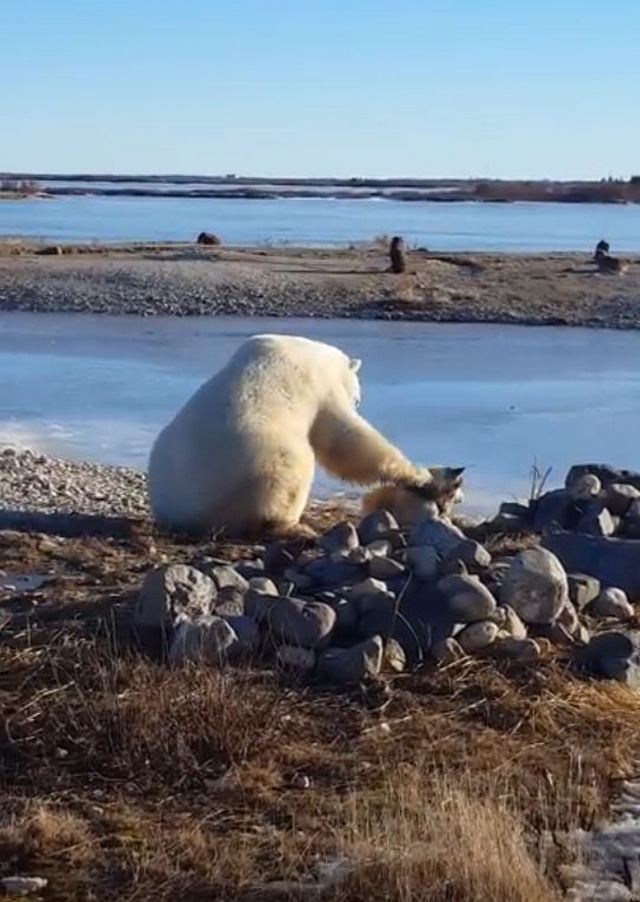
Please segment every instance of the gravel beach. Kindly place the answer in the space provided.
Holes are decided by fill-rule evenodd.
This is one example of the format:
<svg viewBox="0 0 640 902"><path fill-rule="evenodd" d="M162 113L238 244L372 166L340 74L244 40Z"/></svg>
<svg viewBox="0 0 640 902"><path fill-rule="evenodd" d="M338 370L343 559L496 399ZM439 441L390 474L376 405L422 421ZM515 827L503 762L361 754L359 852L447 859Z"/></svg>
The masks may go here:
<svg viewBox="0 0 640 902"><path fill-rule="evenodd" d="M625 275L598 275L589 254L522 255L464 254L441 255L415 250L409 252L408 272L399 276L386 272L388 261L386 243L340 250L261 248L200 248L194 245L64 246L59 254L41 255L42 246L7 241L0 243L0 311L71 312L121 314L223 315L382 319L453 322L480 322L583 326L640 329L640 260L630 260Z"/></svg>

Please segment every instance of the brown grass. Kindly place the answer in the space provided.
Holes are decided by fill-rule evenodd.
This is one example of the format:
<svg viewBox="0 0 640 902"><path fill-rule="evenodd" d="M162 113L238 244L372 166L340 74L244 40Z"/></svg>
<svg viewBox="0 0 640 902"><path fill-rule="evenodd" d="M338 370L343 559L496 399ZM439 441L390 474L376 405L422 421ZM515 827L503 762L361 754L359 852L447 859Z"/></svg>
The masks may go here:
<svg viewBox="0 0 640 902"><path fill-rule="evenodd" d="M172 671L127 649L118 627L126 618L126 590L138 584L149 559L149 545L100 539L46 541L16 535L0 547L0 567L57 571L29 622L18 619L5 630L0 654L0 875L26 873L50 878L44 899L157 900L291 898L317 888L327 863L348 859L344 878L322 889L323 900L448 900L460 902L556 899L558 862L539 841L544 833L590 826L602 812L616 779L632 775L640 746L636 728L640 699L622 686L579 681L553 653L534 666L478 660L394 679L387 708L375 711L359 693L329 693L285 685L272 671L187 669ZM158 541L157 553L188 559L194 549Z"/></svg>

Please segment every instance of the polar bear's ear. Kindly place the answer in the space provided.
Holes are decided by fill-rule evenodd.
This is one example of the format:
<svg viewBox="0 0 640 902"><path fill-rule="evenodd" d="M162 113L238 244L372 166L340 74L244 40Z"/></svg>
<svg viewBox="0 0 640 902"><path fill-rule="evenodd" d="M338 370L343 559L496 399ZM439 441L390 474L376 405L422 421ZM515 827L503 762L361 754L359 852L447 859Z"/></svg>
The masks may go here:
<svg viewBox="0 0 640 902"><path fill-rule="evenodd" d="M349 364L351 371L357 374L360 369L362 364L362 360L355 358L350 359Z"/></svg>

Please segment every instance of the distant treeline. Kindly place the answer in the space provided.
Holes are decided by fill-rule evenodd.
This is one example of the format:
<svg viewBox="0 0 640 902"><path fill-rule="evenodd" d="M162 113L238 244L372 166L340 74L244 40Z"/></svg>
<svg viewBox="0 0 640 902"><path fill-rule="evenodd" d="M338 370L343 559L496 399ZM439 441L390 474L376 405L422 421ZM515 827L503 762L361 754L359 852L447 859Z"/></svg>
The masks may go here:
<svg viewBox="0 0 640 902"><path fill-rule="evenodd" d="M387 179L284 178L244 177L231 174L223 176L75 174L41 174L0 174L0 184L15 191L17 186L28 186L30 194L40 191L53 196L90 194L128 196L261 199L329 197L354 199L381 198L406 201L553 202L580 203L640 203L640 176L632 176L629 180L617 179L586 181L391 178ZM55 185L60 181L85 183L76 185ZM41 182L50 183L40 190ZM107 183L109 187L96 184Z"/></svg>

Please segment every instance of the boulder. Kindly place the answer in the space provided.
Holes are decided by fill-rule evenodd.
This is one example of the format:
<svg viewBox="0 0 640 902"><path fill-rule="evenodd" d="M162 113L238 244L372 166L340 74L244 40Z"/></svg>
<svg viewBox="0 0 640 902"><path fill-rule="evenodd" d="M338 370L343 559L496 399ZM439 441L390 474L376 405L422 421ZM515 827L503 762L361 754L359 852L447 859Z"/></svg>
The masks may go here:
<svg viewBox="0 0 640 902"><path fill-rule="evenodd" d="M602 489L602 484L599 478L594 473L587 472L573 480L567 487L567 491L570 498L574 501L581 501L593 499L598 497Z"/></svg>
<svg viewBox="0 0 640 902"><path fill-rule="evenodd" d="M189 662L217 666L225 662L238 650L239 642L237 634L229 623L222 618L205 615L193 620L186 617L178 622L169 651L169 663L175 666Z"/></svg>
<svg viewBox="0 0 640 902"><path fill-rule="evenodd" d="M370 555L371 559L374 557L391 557L394 549L392 542L388 539L378 539L365 546Z"/></svg>
<svg viewBox="0 0 640 902"><path fill-rule="evenodd" d="M574 653L574 661L577 666L588 671L592 675L619 681L636 690L640 688L640 633L636 631L610 631L593 636L586 646L577 649Z"/></svg>
<svg viewBox="0 0 640 902"><path fill-rule="evenodd" d="M330 683L351 685L359 683L365 679L379 674L382 666L384 649L383 641L380 636L374 636L364 641L345 649L339 648L328 648L319 655L317 665L317 675L319 679Z"/></svg>
<svg viewBox="0 0 640 902"><path fill-rule="evenodd" d="M436 577L438 571L439 557L438 553L435 547L431 546L418 546L407 548L406 557L407 564L417 578L421 580L430 580Z"/></svg>
<svg viewBox="0 0 640 902"><path fill-rule="evenodd" d="M455 638L465 653L472 653L483 650L491 645L497 639L499 628L494 622L484 620L479 622L471 623L458 633Z"/></svg>
<svg viewBox="0 0 640 902"><path fill-rule="evenodd" d="M349 593L349 597L351 600L378 595L385 596L388 594L387 585L383 580L372 577L368 577L352 587Z"/></svg>
<svg viewBox="0 0 640 902"><path fill-rule="evenodd" d="M249 617L255 620L258 624L266 622L272 607L280 601L287 598L287 596L267 594L250 589L245 596L244 601L244 614Z"/></svg>
<svg viewBox="0 0 640 902"><path fill-rule="evenodd" d="M335 551L330 554L330 560L337 563L342 563L359 566L367 563L372 559L372 555L368 548L361 546L356 546L352 548Z"/></svg>
<svg viewBox="0 0 640 902"><path fill-rule="evenodd" d="M543 547L532 547L521 552L514 558L500 590L500 602L511 606L525 623L534 624L552 623L557 617L568 599L568 587L566 574L561 563L553 553Z"/></svg>
<svg viewBox="0 0 640 902"><path fill-rule="evenodd" d="M605 488L614 483L631 485L640 490L640 473L623 469L617 469L608 465L598 464L584 464L572 466L566 477L565 484L567 488L577 481L579 478L588 473L596 475Z"/></svg>
<svg viewBox="0 0 640 902"><path fill-rule="evenodd" d="M497 654L516 660L525 662L535 660L539 658L541 654L541 649L539 645L535 640L528 638L518 638L511 636L510 637L501 639L495 644L495 650Z"/></svg>
<svg viewBox="0 0 640 902"><path fill-rule="evenodd" d="M222 241L218 236L214 234L209 232L203 231L198 236L196 240L197 244L205 246L217 246L221 245Z"/></svg>
<svg viewBox="0 0 640 902"><path fill-rule="evenodd" d="M562 489L548 491L532 503L533 516L532 525L534 531L542 534L570 526L570 516L573 506L573 502L568 492Z"/></svg>
<svg viewBox="0 0 640 902"><path fill-rule="evenodd" d="M495 613L497 605L496 601L490 592L477 578L467 575L450 575L444 577L438 582L437 587L444 600L449 615L458 622L465 623L484 620L491 617Z"/></svg>
<svg viewBox="0 0 640 902"><path fill-rule="evenodd" d="M369 573L371 577L383 580L392 579L395 577L402 577L406 572L405 567L399 562L389 557L374 556L369 563Z"/></svg>
<svg viewBox="0 0 640 902"><path fill-rule="evenodd" d="M596 502L593 507L590 507L580 519L575 527L578 532L598 536L610 536L614 534L618 524L607 508Z"/></svg>
<svg viewBox="0 0 640 902"><path fill-rule="evenodd" d="M429 546L434 548L440 556L446 556L465 540L465 536L459 528L442 519L425 519L416 525L411 534L410 546Z"/></svg>
<svg viewBox="0 0 640 902"><path fill-rule="evenodd" d="M594 577L586 574L578 573L567 573L569 599L578 611L581 611L588 605L597 598L601 590L600 581Z"/></svg>
<svg viewBox="0 0 640 902"><path fill-rule="evenodd" d="M355 563L341 559L336 561L329 558L320 558L307 564L303 575L309 580L309 585L315 585L323 587L339 587L343 585L360 581L366 576L367 565Z"/></svg>
<svg viewBox="0 0 640 902"><path fill-rule="evenodd" d="M233 566L227 565L215 565L206 569L200 567L214 582L219 592L228 589L232 589L244 593L249 589L249 581L237 571Z"/></svg>
<svg viewBox="0 0 640 902"><path fill-rule="evenodd" d="M275 584L270 578L263 576L259 576L253 577L249 580L249 589L255 592L266 595L275 596L279 594L278 589Z"/></svg>
<svg viewBox="0 0 640 902"><path fill-rule="evenodd" d="M471 539L464 539L444 558L443 565L446 568L448 562L453 559L462 562L470 573L477 573L487 569L491 564L492 559L491 555L483 545Z"/></svg>
<svg viewBox="0 0 640 902"><path fill-rule="evenodd" d="M298 646L280 646L276 651L276 662L277 666L284 670L300 673L307 673L313 670L316 664L316 654L313 650L302 648Z"/></svg>
<svg viewBox="0 0 640 902"><path fill-rule="evenodd" d="M299 599L279 597L269 609L267 616L267 621L270 631L280 642L304 648L316 648L326 643L336 623L336 613L329 605L319 602L305 602Z"/></svg>
<svg viewBox="0 0 640 902"><path fill-rule="evenodd" d="M613 538L563 532L545 536L542 545L557 557L568 571L583 573L599 579L601 583L622 588L630 597L640 597L640 540Z"/></svg>
<svg viewBox="0 0 640 902"><path fill-rule="evenodd" d="M633 606L629 602L626 594L622 589L611 587L603 590L593 602L590 609L595 615L603 617L611 617L622 621L630 619L634 617L635 613Z"/></svg>
<svg viewBox="0 0 640 902"><path fill-rule="evenodd" d="M399 532L399 524L393 515L389 512L385 510L376 510L362 519L358 527L358 531L361 543L367 545L379 539L388 537L392 534Z"/></svg>
<svg viewBox="0 0 640 902"><path fill-rule="evenodd" d="M172 564L159 566L147 572L133 611L133 620L136 627L150 628L162 630L170 629L180 616L184 615L193 619L211 613L217 594L216 586L210 578L194 567L181 564Z"/></svg>
<svg viewBox="0 0 640 902"><path fill-rule="evenodd" d="M632 503L640 498L640 489L628 484L620 483L612 483L603 490L603 500L605 505L610 511L614 515L622 517L626 516Z"/></svg>
<svg viewBox="0 0 640 902"><path fill-rule="evenodd" d="M346 520L337 524L321 536L319 537L318 542L319 547L328 553L346 550L357 547L359 543L358 534L354 525Z"/></svg>
<svg viewBox="0 0 640 902"><path fill-rule="evenodd" d="M239 651L246 653L252 653L259 645L260 632L258 624L254 618L244 615L237 616L228 616L224 618L234 631L238 639Z"/></svg>

